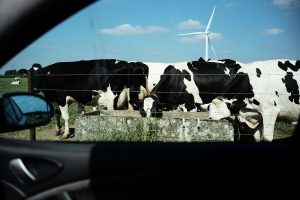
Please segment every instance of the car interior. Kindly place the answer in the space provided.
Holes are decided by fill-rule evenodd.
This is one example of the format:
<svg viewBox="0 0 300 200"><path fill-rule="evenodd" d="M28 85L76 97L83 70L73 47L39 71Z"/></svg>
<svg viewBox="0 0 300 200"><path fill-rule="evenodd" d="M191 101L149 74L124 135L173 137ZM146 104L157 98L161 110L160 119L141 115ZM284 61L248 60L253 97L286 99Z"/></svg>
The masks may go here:
<svg viewBox="0 0 300 200"><path fill-rule="evenodd" d="M270 143L266 142L254 143L218 142L98 142L35 141L15 140L0 138L0 199L4 200L23 199L33 200L38 199L54 200L85 199L265 199L299 199L298 183L300 178L299 151L299 143L300 121L290 137ZM95 0L50 1L46 0L0 0L0 66L2 66L23 49L40 36L61 22L82 9L93 4ZM53 116L54 112L52 105L45 98L29 93L12 93L10 94L1 94L0 111L1 132L33 128L48 123ZM36 101L42 101L46 106L40 108L39 112L33 110L28 112L35 120L31 122L21 114L22 107L17 102L18 95L24 98L34 97ZM7 123L8 118L19 122Z"/></svg>

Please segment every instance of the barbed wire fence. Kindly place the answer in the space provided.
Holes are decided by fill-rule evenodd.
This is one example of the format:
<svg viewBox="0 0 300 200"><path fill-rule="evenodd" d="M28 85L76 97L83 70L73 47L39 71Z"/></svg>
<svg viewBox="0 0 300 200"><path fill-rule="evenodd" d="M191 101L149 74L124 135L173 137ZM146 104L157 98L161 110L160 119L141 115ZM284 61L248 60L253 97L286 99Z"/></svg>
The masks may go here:
<svg viewBox="0 0 300 200"><path fill-rule="evenodd" d="M121 77L140 76L146 76L143 74L111 74L107 73L105 74L45 74L35 75L35 77L46 77L51 79L51 77L55 78L57 77L74 78L79 78L82 76L94 77L96 76L100 77L107 76L113 76L123 78ZM187 93L195 95L199 95L201 99L201 95L214 95L218 96L229 95L250 95L254 93L235 93L219 92L201 91L201 88L200 91L188 91L190 92L184 91L157 91L156 94L182 94ZM75 89L51 88L44 88L34 87L32 73L28 78L28 91L33 92L36 90L48 91L63 92L93 92L98 91L93 89L79 89L73 88ZM255 95L276 96L299 96L299 94L287 93L289 92L283 93L277 93L266 91L261 92L255 92ZM286 74L271 73L267 74L263 74L258 78L267 77L279 76L283 78L286 76L300 76L297 74ZM223 76L230 77L233 75L229 74L191 74L195 77L196 76L202 77L201 76L205 77L210 76ZM158 81L160 76L185 76L182 74L149 74L147 78L151 78L157 76ZM234 74L234 77L239 76L259 76L255 73L251 74ZM30 134L31 140L35 140L35 130L33 129ZM121 93L122 91L118 91L114 90L113 92L117 93ZM236 117L239 115L231 114L231 117ZM132 90L129 92L141 92L138 90L136 91ZM76 107L71 108L76 110ZM216 114L221 114L220 112ZM268 115L271 116L273 115Z"/></svg>

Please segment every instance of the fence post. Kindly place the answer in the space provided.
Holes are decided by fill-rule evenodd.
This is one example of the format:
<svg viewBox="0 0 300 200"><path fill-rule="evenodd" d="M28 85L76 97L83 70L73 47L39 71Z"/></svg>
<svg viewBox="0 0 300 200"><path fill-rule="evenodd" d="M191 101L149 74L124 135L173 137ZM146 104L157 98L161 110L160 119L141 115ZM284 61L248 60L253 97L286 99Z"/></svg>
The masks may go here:
<svg viewBox="0 0 300 200"><path fill-rule="evenodd" d="M33 79L32 75L33 77L33 75L29 69L28 78L28 92L32 93L34 90ZM34 128L30 128L30 141L36 141L36 129L33 127Z"/></svg>

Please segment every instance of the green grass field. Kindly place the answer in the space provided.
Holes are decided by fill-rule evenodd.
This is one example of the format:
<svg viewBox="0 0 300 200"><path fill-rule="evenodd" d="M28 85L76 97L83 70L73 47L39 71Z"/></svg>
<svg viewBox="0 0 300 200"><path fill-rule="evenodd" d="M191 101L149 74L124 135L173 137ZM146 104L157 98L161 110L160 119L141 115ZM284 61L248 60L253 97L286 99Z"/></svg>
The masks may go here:
<svg viewBox="0 0 300 200"><path fill-rule="evenodd" d="M20 92L27 92L28 90L28 79L24 77L20 78L20 85L13 85L10 83L14 81L14 77L12 76L7 77L3 76L0 76L0 92L3 93Z"/></svg>

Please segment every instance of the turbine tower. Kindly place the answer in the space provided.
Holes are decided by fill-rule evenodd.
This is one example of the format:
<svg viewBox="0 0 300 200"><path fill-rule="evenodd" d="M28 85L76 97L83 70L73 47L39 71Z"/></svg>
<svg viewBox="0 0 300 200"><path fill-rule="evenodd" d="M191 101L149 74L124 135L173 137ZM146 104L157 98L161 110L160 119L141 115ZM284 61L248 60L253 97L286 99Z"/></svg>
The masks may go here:
<svg viewBox="0 0 300 200"><path fill-rule="evenodd" d="M196 35L205 35L206 44L205 45L205 61L208 61L208 42L211 47L214 54L216 57L216 54L212 45L211 41L209 37L210 32L210 28L213 17L215 10L216 6L214 6L212 13L208 22L207 26L205 30L205 32L195 32L189 33L179 34L179 36Z"/></svg>

